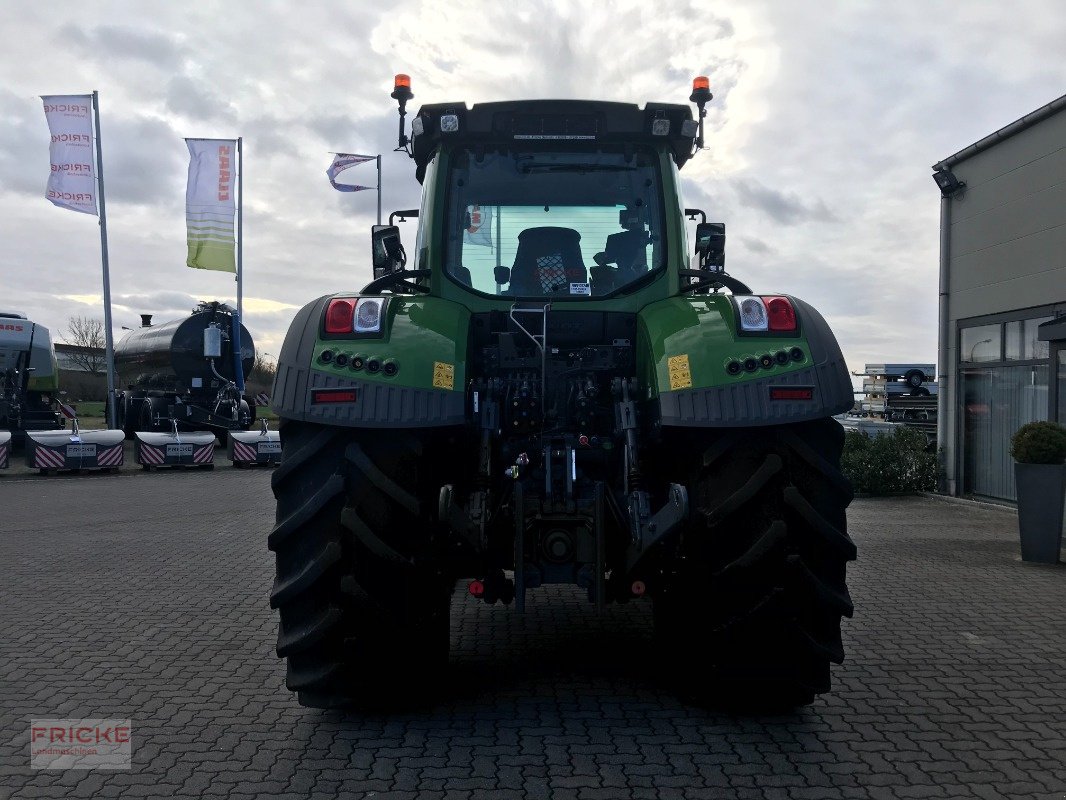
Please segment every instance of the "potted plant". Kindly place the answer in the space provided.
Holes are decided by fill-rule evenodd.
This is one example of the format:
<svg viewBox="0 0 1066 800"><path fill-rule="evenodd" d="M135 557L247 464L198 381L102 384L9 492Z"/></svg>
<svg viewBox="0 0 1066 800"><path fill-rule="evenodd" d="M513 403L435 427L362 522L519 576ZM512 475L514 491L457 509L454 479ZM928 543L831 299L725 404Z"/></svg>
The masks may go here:
<svg viewBox="0 0 1066 800"><path fill-rule="evenodd" d="M1016 462L1015 467L1022 560L1043 563L1058 563L1063 523L1064 501L1066 494L1066 428L1056 423L1043 421L1025 424L1012 436L1011 453Z"/></svg>

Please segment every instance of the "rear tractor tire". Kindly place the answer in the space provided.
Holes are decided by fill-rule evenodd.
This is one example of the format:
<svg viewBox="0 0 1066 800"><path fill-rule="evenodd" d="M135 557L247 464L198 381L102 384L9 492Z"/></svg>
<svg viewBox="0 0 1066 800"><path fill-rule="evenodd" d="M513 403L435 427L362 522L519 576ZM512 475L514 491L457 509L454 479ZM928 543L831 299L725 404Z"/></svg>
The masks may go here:
<svg viewBox="0 0 1066 800"><path fill-rule="evenodd" d="M277 655L287 659L286 684L305 706L324 708L346 707L395 708L426 701L447 667L449 644L449 609L452 584L436 567L433 552L435 525L429 516L430 504L421 500L433 495L419 437L402 431L360 431L285 420L282 425L283 461L271 476L277 502L277 517L267 543L276 556L276 577L269 602L280 614Z"/></svg>
<svg viewBox="0 0 1066 800"><path fill-rule="evenodd" d="M845 583L846 563L856 558L856 548L846 531L846 508L852 497L851 485L838 469L844 431L836 421L829 419L787 426L729 432L712 441L699 456L689 483L693 510L675 560L654 600L655 625L668 675L683 699L699 704L739 710L783 710L805 705L830 688L830 664L843 662L840 616L852 617L853 605Z"/></svg>

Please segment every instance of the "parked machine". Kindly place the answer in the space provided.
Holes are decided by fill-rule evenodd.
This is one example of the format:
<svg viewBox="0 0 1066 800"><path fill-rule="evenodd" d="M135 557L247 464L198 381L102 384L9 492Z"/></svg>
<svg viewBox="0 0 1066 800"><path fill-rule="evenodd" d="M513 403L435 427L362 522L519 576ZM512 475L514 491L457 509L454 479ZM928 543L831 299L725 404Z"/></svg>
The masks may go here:
<svg viewBox="0 0 1066 800"><path fill-rule="evenodd" d="M417 245L405 252L397 226L375 226L372 233L373 280L364 289L319 297L297 313L282 347L272 399L281 420L282 461L272 477L278 515L267 543L277 556L271 605L281 613L277 653L287 659L287 685L306 706L404 703L428 690L444 672L449 647L449 605L456 579L467 578L470 596L523 609L551 583L580 587L595 606L649 597L654 604L655 660L683 697L702 703L781 708L804 704L830 688L830 664L844 659L839 620L853 611L844 575L857 550L845 530L851 487L839 470L844 431L831 417L852 407L852 387L839 346L824 318L807 302L778 293L757 293L724 271L725 226L682 204L678 171L702 146L708 79L693 83L697 120L686 105L551 100L422 106L407 138L403 124L410 81L399 75L393 96L400 102L400 148L409 148L423 191ZM696 220L693 263L685 218Z"/></svg>
<svg viewBox="0 0 1066 800"><path fill-rule="evenodd" d="M130 436L137 432L171 431L176 421L179 430L209 430L224 440L229 431L248 430L255 420L255 402L243 394L243 377L251 371L254 361L254 343L248 331L238 323L233 309L219 302L202 302L188 317L158 325L152 325L151 315L142 315L142 326L126 335L115 347L115 368L125 389L117 394L118 425ZM239 337L239 356L234 350Z"/></svg>
<svg viewBox="0 0 1066 800"><path fill-rule="evenodd" d="M862 416L872 416L920 430L926 435L931 446L935 444L938 419L938 383L936 379L936 365L931 363L866 363L863 372L854 374L862 379L861 399L857 402Z"/></svg>
<svg viewBox="0 0 1066 800"><path fill-rule="evenodd" d="M0 429L12 433L12 443L21 444L27 431L45 431L63 428L64 424L56 409L59 386L59 372L53 345L48 329L27 319L25 315L12 312L0 312Z"/></svg>

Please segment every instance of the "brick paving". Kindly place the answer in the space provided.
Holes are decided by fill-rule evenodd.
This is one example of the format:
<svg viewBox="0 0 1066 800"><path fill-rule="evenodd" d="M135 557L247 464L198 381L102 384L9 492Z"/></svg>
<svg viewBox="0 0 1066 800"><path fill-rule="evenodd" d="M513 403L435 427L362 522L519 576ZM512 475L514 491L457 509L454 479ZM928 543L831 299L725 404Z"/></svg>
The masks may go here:
<svg viewBox="0 0 1066 800"><path fill-rule="evenodd" d="M283 666L273 655L276 619L266 603L274 566L264 541L273 514L268 473L218 468L214 473L124 474L45 479L0 479L0 797L195 797L514 798L1023 798L1066 798L1066 569L1020 563L1012 513L921 498L855 501L850 517L861 558L850 570L857 617L844 623L848 661L834 670L835 690L799 714L736 717L683 706L656 681L647 604L612 607L600 618L570 589L534 593L524 618L457 593L453 608L453 653L449 689L435 708L389 716L303 710L283 687ZM121 772L29 770L28 722L31 717L129 717L134 725L133 769Z"/></svg>

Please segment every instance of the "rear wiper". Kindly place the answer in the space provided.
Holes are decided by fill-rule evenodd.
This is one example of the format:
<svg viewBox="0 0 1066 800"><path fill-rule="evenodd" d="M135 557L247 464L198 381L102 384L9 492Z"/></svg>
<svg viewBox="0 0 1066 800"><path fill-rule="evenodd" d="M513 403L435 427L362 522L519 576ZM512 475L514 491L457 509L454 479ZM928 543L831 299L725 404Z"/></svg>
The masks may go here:
<svg viewBox="0 0 1066 800"><path fill-rule="evenodd" d="M609 172L635 171L638 167L619 165L597 164L561 164L528 163L519 165L519 171L526 173L533 172Z"/></svg>

